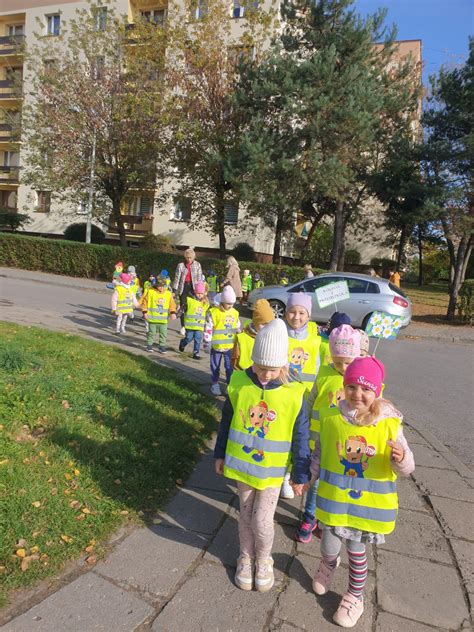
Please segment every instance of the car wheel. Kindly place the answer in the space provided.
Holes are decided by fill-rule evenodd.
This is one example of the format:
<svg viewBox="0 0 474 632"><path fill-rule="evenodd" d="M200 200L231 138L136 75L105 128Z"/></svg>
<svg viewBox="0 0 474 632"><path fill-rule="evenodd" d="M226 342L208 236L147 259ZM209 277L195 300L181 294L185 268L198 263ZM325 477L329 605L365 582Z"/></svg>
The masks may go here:
<svg viewBox="0 0 474 632"><path fill-rule="evenodd" d="M285 306L281 301L275 300L270 300L269 303L273 310L277 318L284 318L285 312Z"/></svg>
<svg viewBox="0 0 474 632"><path fill-rule="evenodd" d="M361 329L365 331L365 330L370 319L372 315L372 313L370 313L366 315L363 320L362 323Z"/></svg>

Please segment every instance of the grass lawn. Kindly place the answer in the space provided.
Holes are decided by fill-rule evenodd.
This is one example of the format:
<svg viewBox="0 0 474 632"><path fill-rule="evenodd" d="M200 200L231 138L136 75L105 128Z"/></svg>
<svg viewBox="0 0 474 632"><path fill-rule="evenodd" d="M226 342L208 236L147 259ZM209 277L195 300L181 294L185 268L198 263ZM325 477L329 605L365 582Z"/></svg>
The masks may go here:
<svg viewBox="0 0 474 632"><path fill-rule="evenodd" d="M447 283L434 283L427 285L419 286L416 284L410 284L402 282L402 290L405 291L413 303L413 321L418 322L436 324L444 324L448 326L454 323L449 323L445 320L449 299Z"/></svg>
<svg viewBox="0 0 474 632"><path fill-rule="evenodd" d="M30 585L58 571L66 561L86 555L91 566L101 554L101 543L125 521L151 518L156 509L162 507L176 485L191 472L199 451L216 426L217 412L211 401L176 373L129 353L74 336L49 332L40 329L0 323L0 501L2 505L0 528L0 582L2 586L1 603L5 604L9 589Z"/></svg>

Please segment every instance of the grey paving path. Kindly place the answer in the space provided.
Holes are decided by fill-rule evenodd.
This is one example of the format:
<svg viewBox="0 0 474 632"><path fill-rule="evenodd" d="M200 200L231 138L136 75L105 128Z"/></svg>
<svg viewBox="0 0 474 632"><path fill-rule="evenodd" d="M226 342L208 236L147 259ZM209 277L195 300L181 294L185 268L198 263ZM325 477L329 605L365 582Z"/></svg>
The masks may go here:
<svg viewBox="0 0 474 632"><path fill-rule="evenodd" d="M39 632L146 631L285 632L338 629L330 620L347 582L347 560L344 556L332 589L325 597L316 597L311 589L311 580L320 556L318 541L303 545L295 543L292 537L300 509L300 500L279 500L274 551L276 582L271 593L241 592L232 582L238 550L236 497L231 482L214 475L212 454L210 449L201 459L191 477L150 525L117 534L110 546L110 554L91 569L78 562L58 581L53 580L22 596L3 614L4 632ZM472 630L474 614L474 474L427 431L407 426L406 432L418 465L413 477L399 482L400 513L396 530L384 546L369 552L369 579L367 587L365 612L356 629L376 631ZM174 355L156 359L187 373L196 382L207 387L208 375L206 368ZM61 329L52 310L48 321L42 312L43 326ZM126 349L142 354L142 341L133 347L134 334L130 334ZM116 345L118 340L105 330L103 342ZM89 288L102 292L103 284L88 280ZM90 335L85 324L78 333ZM172 341L178 340L177 333L171 333Z"/></svg>

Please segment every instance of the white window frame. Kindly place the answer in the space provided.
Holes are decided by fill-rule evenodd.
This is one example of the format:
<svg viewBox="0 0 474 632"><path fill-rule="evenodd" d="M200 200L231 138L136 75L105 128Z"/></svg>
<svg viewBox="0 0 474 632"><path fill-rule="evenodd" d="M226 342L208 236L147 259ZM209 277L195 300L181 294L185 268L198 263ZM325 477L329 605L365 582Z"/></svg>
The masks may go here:
<svg viewBox="0 0 474 632"><path fill-rule="evenodd" d="M244 17L245 10L244 6L240 4L239 0L233 0L232 13L231 17L235 19L242 18Z"/></svg>
<svg viewBox="0 0 474 632"><path fill-rule="evenodd" d="M46 35L51 36L59 36L61 33L61 13L54 13L52 14L48 14L45 16L46 20ZM55 18L57 18L57 33L55 27Z"/></svg>
<svg viewBox="0 0 474 632"><path fill-rule="evenodd" d="M174 204L170 216L170 220L185 222L191 221L192 213L192 207L193 205L192 198L188 196L179 196L173 199ZM189 213L183 213L182 202L185 200L189 200Z"/></svg>
<svg viewBox="0 0 474 632"><path fill-rule="evenodd" d="M94 7L91 11L94 19L94 31L105 31L107 27L108 11L107 7L103 6Z"/></svg>
<svg viewBox="0 0 474 632"><path fill-rule="evenodd" d="M35 212L48 213L51 211L51 196L52 192L49 190L36 190L36 199ZM47 203L43 207L40 205L40 201L43 194L49 194L49 200L47 197Z"/></svg>
<svg viewBox="0 0 474 632"><path fill-rule="evenodd" d="M157 8L153 9L140 10L140 14L142 18L151 23L162 26L166 22L167 18L167 10L164 8Z"/></svg>
<svg viewBox="0 0 474 632"><path fill-rule="evenodd" d="M209 6L207 0L196 0L196 3L194 11L194 19L199 20L207 16L209 10Z"/></svg>
<svg viewBox="0 0 474 632"><path fill-rule="evenodd" d="M20 35L24 35L24 29L25 25L23 24L10 24L12 25L8 25L8 37L12 37ZM21 32L17 32L18 28Z"/></svg>
<svg viewBox="0 0 474 632"><path fill-rule="evenodd" d="M238 214L239 216L239 206L238 202L229 201L224 204L224 224L230 226L237 226L239 219ZM228 215L232 209L235 213L235 221L230 219L229 219Z"/></svg>

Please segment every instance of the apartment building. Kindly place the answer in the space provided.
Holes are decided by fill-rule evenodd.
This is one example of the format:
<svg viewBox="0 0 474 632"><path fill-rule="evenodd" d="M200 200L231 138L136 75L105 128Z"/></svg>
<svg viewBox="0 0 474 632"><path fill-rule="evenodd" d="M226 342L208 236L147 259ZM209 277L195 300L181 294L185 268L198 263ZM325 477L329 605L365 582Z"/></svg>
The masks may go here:
<svg viewBox="0 0 474 632"><path fill-rule="evenodd" d="M88 9L89 3L78 0L2 0L0 15L0 207L28 213L31 221L24 229L31 234L61 235L70 224L85 220L84 209L61 206L53 200L50 191L33 191L21 181L22 148L20 126L21 109L27 89L22 91L24 44L35 40L34 32L41 33L47 46L48 38L56 38L79 9ZM190 228L194 202L191 198L169 199L168 204L158 207L154 199L154 191L150 190L129 195L122 210L129 243L138 245L145 235L151 233L167 235L177 245L192 245L204 250L218 250L218 240L209 230ZM257 221L243 221L244 212L236 203L226 205L227 247L231 249L239 242L246 242L263 255L273 252L274 232ZM119 14L125 15L131 24L141 17L159 24L165 21L171 8L166 0L112 0L113 9ZM237 0L229 0L229 18L232 22L232 33L237 33L244 11ZM421 41L405 43L399 53L402 57L410 52L421 62ZM371 256L389 256L391 249L367 244ZM284 254L288 256L292 254L295 234L286 237ZM356 233L353 239L366 262L370 258ZM97 20L106 20L106 6L97 12ZM107 233L108 238L117 240L118 234L111 226ZM197 0L196 13L204 9L203 0ZM353 238L349 235L349 248Z"/></svg>

